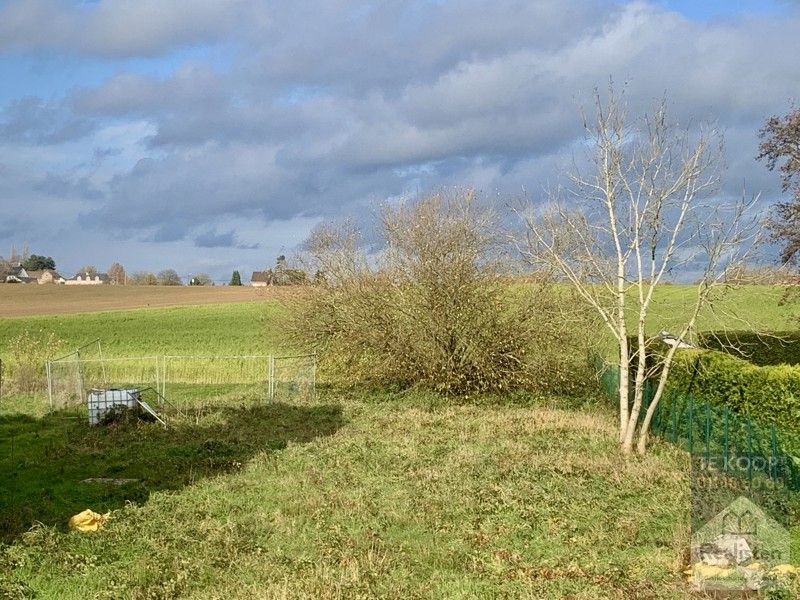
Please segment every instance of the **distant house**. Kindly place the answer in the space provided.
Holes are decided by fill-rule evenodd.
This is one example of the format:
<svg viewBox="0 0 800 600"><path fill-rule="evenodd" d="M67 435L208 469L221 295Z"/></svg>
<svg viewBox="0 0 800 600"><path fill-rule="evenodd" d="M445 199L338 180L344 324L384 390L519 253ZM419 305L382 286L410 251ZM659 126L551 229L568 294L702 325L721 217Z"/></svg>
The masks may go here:
<svg viewBox="0 0 800 600"><path fill-rule="evenodd" d="M274 284L274 275L271 269L266 270L268 271L257 271L253 272L250 281L250 285L254 287L264 287Z"/></svg>
<svg viewBox="0 0 800 600"><path fill-rule="evenodd" d="M67 280L53 269L43 269L45 270L28 271L28 277L40 284L64 284Z"/></svg>
<svg viewBox="0 0 800 600"><path fill-rule="evenodd" d="M66 285L97 285L110 284L110 277L105 273L99 273L93 274L86 272L81 272L70 278L65 281Z"/></svg>
<svg viewBox="0 0 800 600"><path fill-rule="evenodd" d="M29 273L18 263L11 265L5 272L4 282L9 283L31 283L36 282L36 279L31 277Z"/></svg>

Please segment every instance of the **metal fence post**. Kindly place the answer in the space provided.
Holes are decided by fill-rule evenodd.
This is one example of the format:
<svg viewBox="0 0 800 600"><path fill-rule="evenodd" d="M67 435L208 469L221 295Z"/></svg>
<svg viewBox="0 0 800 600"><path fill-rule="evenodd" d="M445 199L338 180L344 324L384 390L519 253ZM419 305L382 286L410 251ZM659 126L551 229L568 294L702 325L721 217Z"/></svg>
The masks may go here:
<svg viewBox="0 0 800 600"><path fill-rule="evenodd" d="M313 353L312 378L312 399L316 399L316 384L317 362L317 353L315 352Z"/></svg>
<svg viewBox="0 0 800 600"><path fill-rule="evenodd" d="M711 419L711 410L710 403L706 401L705 406L705 429L704 433L705 441L705 450L706 464L708 464L710 457Z"/></svg>
<svg viewBox="0 0 800 600"><path fill-rule="evenodd" d="M77 349L75 362L78 374L78 378L80 390L80 400L83 402L85 393L84 384L83 373L80 360L80 349Z"/></svg>
<svg viewBox="0 0 800 600"><path fill-rule="evenodd" d="M689 453L693 455L694 433L693 429L694 425L694 402L693 395L688 395L689 409L689 425L688 438L687 442Z"/></svg>
<svg viewBox="0 0 800 600"><path fill-rule="evenodd" d="M268 400L273 401L275 396L274 365L275 365L274 356L269 354L268 361Z"/></svg>
<svg viewBox="0 0 800 600"><path fill-rule="evenodd" d="M162 396L166 397L167 368L167 360L168 358L166 354L161 357L161 392Z"/></svg>
<svg viewBox="0 0 800 600"><path fill-rule="evenodd" d="M163 391L163 355L155 355L156 367L157 376L156 385L156 389L159 395L164 396Z"/></svg>
<svg viewBox="0 0 800 600"><path fill-rule="evenodd" d="M672 425L672 430L671 435L673 443L677 443L678 437L678 427L679 411L677 410L675 405L673 405L672 410L673 414ZM673 393L673 402L677 397L675 393Z"/></svg>
<svg viewBox="0 0 800 600"><path fill-rule="evenodd" d="M101 367L103 379L103 383L104 387L108 387L108 382L105 365L103 358L101 341L98 338L97 343L98 347L98 351Z"/></svg>
<svg viewBox="0 0 800 600"><path fill-rule="evenodd" d="M777 431L775 424L771 424L770 430L771 436L771 449L770 472L770 478L777 481L778 475L777 463L778 455Z"/></svg>
<svg viewBox="0 0 800 600"><path fill-rule="evenodd" d="M725 456L724 465L724 470L727 471L728 470L729 448L729 410L727 406L723 408L724 430L724 441L723 439Z"/></svg>
<svg viewBox="0 0 800 600"><path fill-rule="evenodd" d="M748 480L752 486L753 473L753 468L752 470L753 462L753 442L752 421L751 417L748 415L746 420L747 426L748 455Z"/></svg>
<svg viewBox="0 0 800 600"><path fill-rule="evenodd" d="M665 400L662 392L662 396L658 403L654 412L653 417L651 428L656 433L660 433L661 419L661 413Z"/></svg>
<svg viewBox="0 0 800 600"><path fill-rule="evenodd" d="M51 413L54 409L53 391L52 378L52 363L49 358L46 362L46 368L48 388L48 396Z"/></svg>

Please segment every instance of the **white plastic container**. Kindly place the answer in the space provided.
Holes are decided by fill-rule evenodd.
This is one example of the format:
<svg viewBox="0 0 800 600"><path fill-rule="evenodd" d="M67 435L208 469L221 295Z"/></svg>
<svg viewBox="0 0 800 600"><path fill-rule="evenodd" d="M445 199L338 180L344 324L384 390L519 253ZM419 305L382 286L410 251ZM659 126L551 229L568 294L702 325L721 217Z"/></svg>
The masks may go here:
<svg viewBox="0 0 800 600"><path fill-rule="evenodd" d="M139 389L135 388L129 388L125 389L92 389L88 395L88 403L89 425L97 425L109 411L116 406L123 406L127 408L136 408L139 398Z"/></svg>

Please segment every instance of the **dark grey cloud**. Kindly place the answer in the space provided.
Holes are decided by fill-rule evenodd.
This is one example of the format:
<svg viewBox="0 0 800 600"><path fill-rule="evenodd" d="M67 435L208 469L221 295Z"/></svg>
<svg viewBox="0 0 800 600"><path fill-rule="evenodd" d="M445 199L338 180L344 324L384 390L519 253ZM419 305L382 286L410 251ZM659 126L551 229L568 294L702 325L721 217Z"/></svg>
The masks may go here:
<svg viewBox="0 0 800 600"><path fill-rule="evenodd" d="M187 225L179 221L161 221L161 222L150 237L145 240L159 243L180 241L186 238L188 231Z"/></svg>
<svg viewBox="0 0 800 600"><path fill-rule="evenodd" d="M32 189L35 191L45 195L58 198L66 196L80 198L84 200L97 201L104 199L104 194L92 181L89 177L82 175L75 175L71 176L62 173L48 172L32 185Z"/></svg>
<svg viewBox="0 0 800 600"><path fill-rule="evenodd" d="M259 248L259 244L244 244L240 242L234 230L230 230L223 232L219 232L215 229L210 229L203 232L194 238L195 247L204 248L231 248L246 249L250 250Z"/></svg>
<svg viewBox="0 0 800 600"><path fill-rule="evenodd" d="M130 55L165 52L182 44L222 43L231 47L230 61L220 65L197 57L160 77L124 69L100 84L69 91L62 102L23 101L4 110L7 140L58 146L86 137L88 173L66 172L71 196L83 198L78 219L124 238L232 253L250 249L261 228L292 221L294 236L303 224L328 216L367 212L386 198L419 193L436 186L471 185L505 197L538 196L542 188L555 184L581 147L580 105L590 105L593 87L603 88L611 76L624 91L632 113L641 113L666 94L673 117L695 125L709 122L726 133L728 170L722 192L738 195L743 184L774 199L779 192L774 176L755 160L758 130L766 116L784 111L800 89L800 63L795 59L800 18L796 12L697 22L648 2L613 3L590 0L484 0L356 2L340 0L264 4L245 0L196 3L191 11L181 10L178 2L149 0L122 8L104 3L84 8L49 0L0 4L0 12L29 27L35 11L51 10L60 33L47 38L52 24L26 42L0 24L0 47L62 48L79 53ZM98 123L107 128L137 124L129 130L146 132L133 140L98 131ZM254 226L245 239L231 223L238 219ZM76 13L87 17L83 36L74 34ZM59 189L57 178L38 190L51 195ZM37 179L55 171L49 165Z"/></svg>

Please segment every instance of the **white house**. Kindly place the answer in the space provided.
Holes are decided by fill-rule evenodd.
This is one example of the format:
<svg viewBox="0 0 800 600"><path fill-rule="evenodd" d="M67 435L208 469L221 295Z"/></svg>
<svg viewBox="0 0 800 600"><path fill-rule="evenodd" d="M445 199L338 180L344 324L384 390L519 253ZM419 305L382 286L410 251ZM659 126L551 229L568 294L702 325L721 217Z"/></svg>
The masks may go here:
<svg viewBox="0 0 800 600"><path fill-rule="evenodd" d="M110 283L110 279L108 275L104 273L97 273L93 274L86 272L80 272L73 277L65 281L66 285L101 285Z"/></svg>

